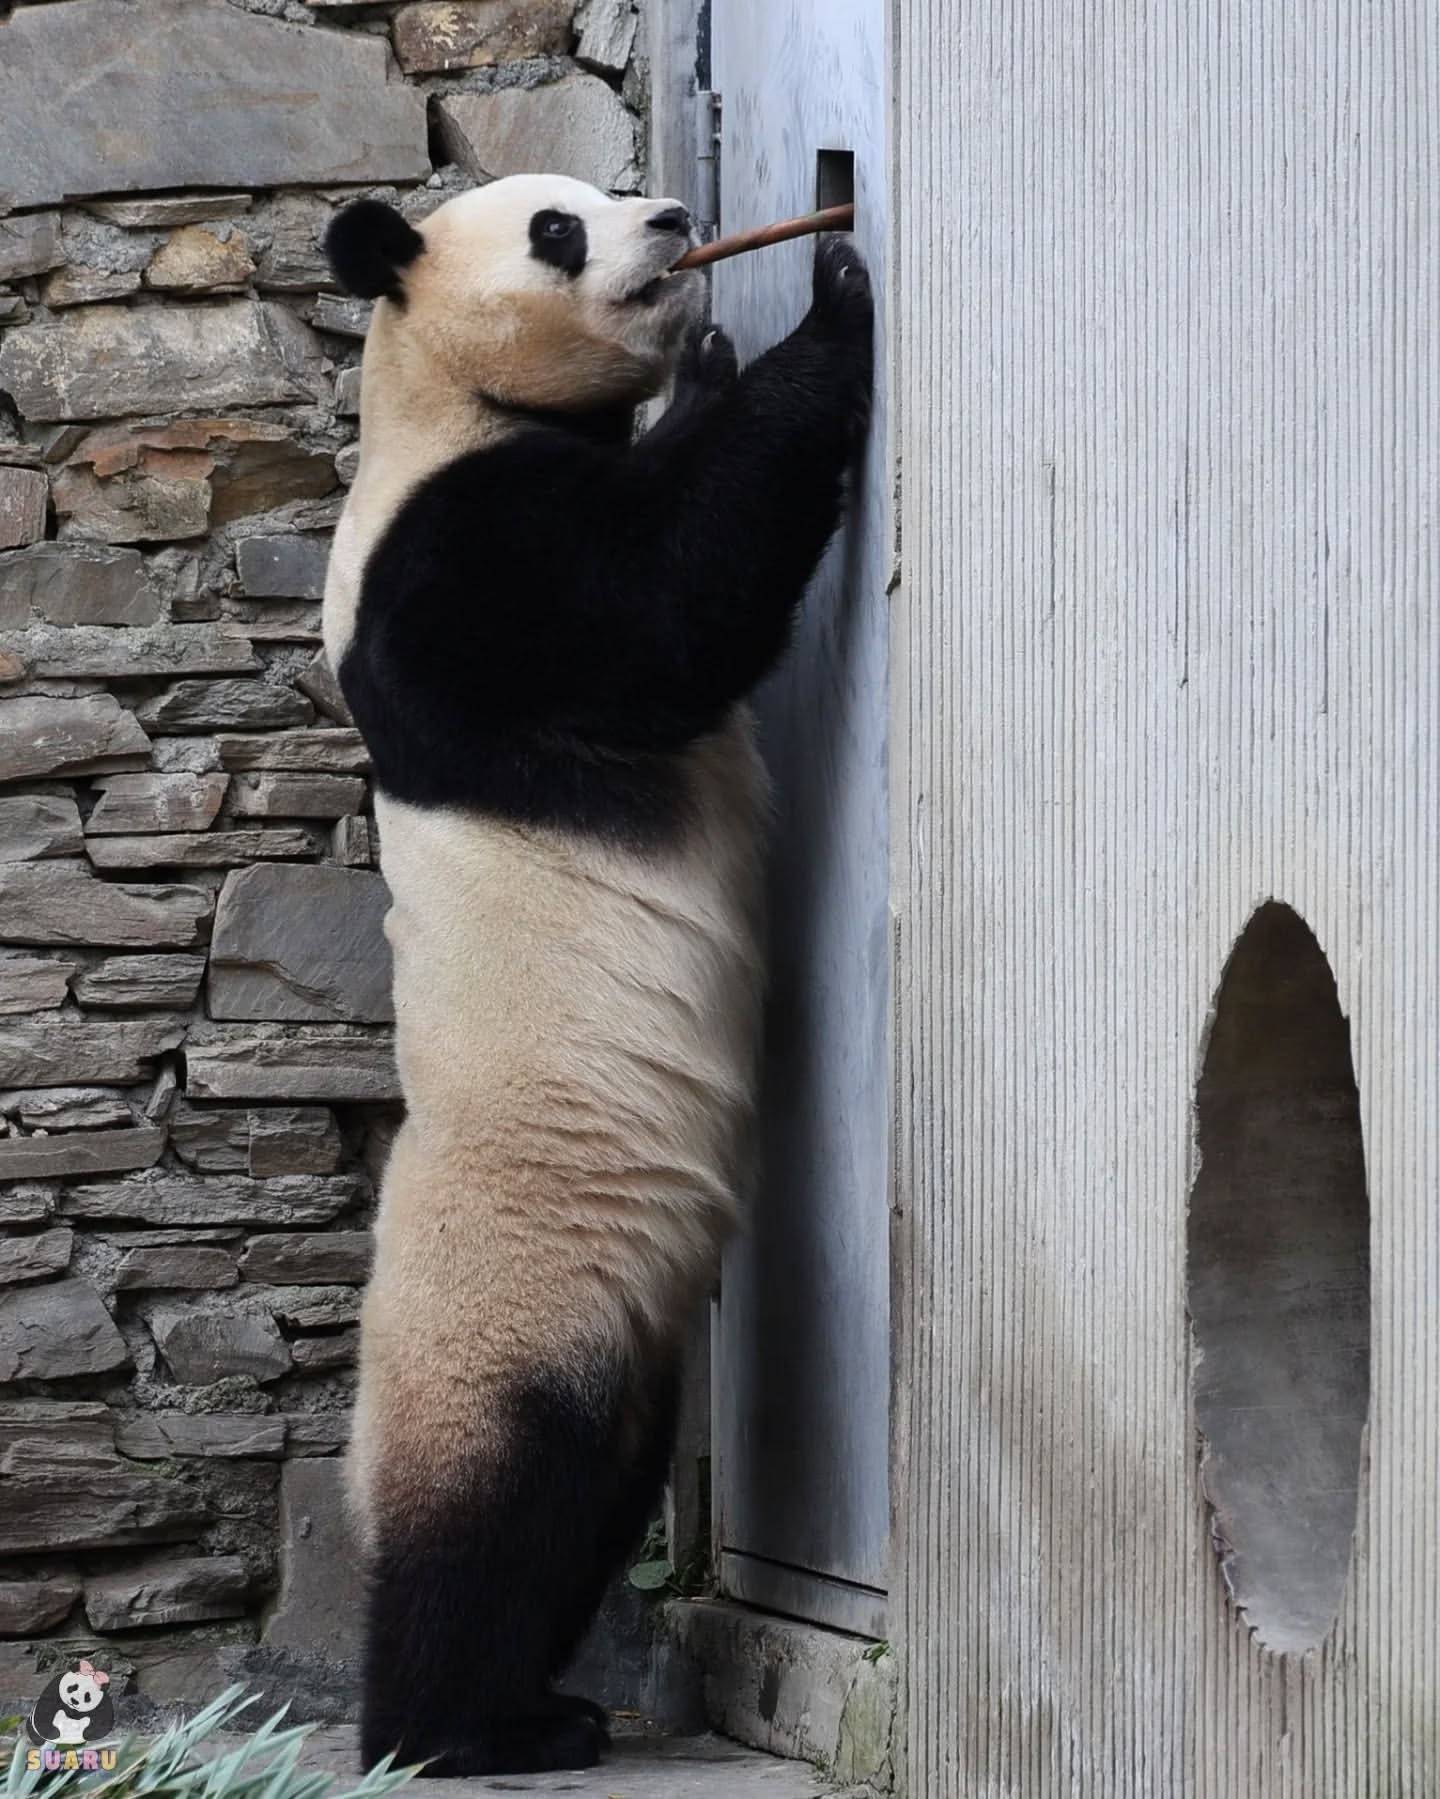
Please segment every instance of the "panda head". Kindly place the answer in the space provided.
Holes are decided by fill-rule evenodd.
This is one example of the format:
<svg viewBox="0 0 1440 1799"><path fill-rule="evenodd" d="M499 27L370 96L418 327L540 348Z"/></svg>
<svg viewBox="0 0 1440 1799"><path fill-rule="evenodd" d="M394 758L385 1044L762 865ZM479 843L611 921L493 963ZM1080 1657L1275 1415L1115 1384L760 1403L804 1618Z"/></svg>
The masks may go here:
<svg viewBox="0 0 1440 1799"><path fill-rule="evenodd" d="M106 1696L103 1690L103 1683L109 1680L107 1675L97 1675L88 1663L82 1663L79 1671L69 1671L59 1678L59 1698L66 1711L72 1714L84 1714L96 1711Z"/></svg>
<svg viewBox="0 0 1440 1799"><path fill-rule="evenodd" d="M372 358L385 363L391 391L402 384L415 409L460 393L507 407L578 413L640 402L664 385L688 326L704 308L704 280L695 272L667 273L691 242L689 214L673 200L612 197L583 182L563 176L521 175L497 180L451 199L416 228L383 201L358 200L335 217L325 243L335 277L352 295L379 300L367 349L367 371Z"/></svg>

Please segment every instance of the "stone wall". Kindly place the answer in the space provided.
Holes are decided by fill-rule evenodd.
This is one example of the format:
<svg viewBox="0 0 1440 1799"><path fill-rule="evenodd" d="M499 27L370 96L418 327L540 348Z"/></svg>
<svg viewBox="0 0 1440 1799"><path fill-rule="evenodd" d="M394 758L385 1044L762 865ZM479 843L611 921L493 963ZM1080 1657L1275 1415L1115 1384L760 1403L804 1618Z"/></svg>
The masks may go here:
<svg viewBox="0 0 1440 1799"><path fill-rule="evenodd" d="M93 1653L133 1704L205 1700L227 1679L265 1677L304 1711L344 1708L354 1621L353 1562L339 1534L337 1492L376 1179L396 1117L383 911L364 750L317 646L328 537L354 469L359 355L368 309L331 290L319 244L335 206L358 194L381 194L415 219L473 180L552 165L624 192L642 167L635 13L627 0L465 0L353 6L326 0L57 0L0 11L0 1232L0 1668L7 1711L66 1655Z"/></svg>

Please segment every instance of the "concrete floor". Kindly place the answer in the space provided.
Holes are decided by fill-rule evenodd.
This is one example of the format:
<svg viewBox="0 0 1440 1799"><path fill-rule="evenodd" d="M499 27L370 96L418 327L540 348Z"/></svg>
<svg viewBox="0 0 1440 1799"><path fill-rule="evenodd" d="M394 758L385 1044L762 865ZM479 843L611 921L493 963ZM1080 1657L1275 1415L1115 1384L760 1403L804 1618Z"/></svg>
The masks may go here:
<svg viewBox="0 0 1440 1799"><path fill-rule="evenodd" d="M750 1799L846 1799L811 1767L748 1749L715 1735L685 1738L618 1734L607 1760L593 1770L416 1784L417 1799L476 1799L482 1795L503 1794L567 1795L567 1799ZM354 1729L317 1729L307 1745L301 1765L339 1776L339 1793L358 1770ZM218 1750L225 1739L215 1738L210 1745Z"/></svg>

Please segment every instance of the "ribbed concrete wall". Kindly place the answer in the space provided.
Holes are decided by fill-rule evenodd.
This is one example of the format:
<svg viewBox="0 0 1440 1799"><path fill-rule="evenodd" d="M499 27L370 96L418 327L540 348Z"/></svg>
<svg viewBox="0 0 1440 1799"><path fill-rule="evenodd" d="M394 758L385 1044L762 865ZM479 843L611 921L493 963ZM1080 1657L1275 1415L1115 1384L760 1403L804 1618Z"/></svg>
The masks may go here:
<svg viewBox="0 0 1440 1799"><path fill-rule="evenodd" d="M1440 22L1430 1L1195 0L1170 8L1028 0L895 0L896 326L904 581L896 600L897 1201L904 1324L897 1381L903 1638L912 1796L1380 1798L1440 1792L1440 391ZM1272 895L1296 908L1328 956L1351 1029L1372 1215L1371 1405L1352 1568L1333 1631L1308 1657L1266 1653L1227 1598L1202 1490L1186 1307L1186 1208L1196 1174L1193 1104L1210 1008L1228 953L1254 909Z"/></svg>

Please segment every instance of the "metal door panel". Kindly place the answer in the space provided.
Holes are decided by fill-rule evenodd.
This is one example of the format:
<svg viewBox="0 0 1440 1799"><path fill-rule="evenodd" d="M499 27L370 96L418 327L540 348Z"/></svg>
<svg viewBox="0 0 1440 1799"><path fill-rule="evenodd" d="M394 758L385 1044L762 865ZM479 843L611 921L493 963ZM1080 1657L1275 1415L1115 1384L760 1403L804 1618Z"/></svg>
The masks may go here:
<svg viewBox="0 0 1440 1799"><path fill-rule="evenodd" d="M716 1338L717 1523L723 1585L733 1596L870 1634L882 1634L889 1548L889 1443L886 662L890 532L883 395L851 519L812 589L788 659L761 697L762 742L777 787L771 882L771 983L762 1125L762 1175L748 1231L726 1258ZM879 0L715 0L712 73L722 99L721 226L729 231L807 210L815 204L817 151L854 151L859 241L869 260L882 313L887 211L885 144L885 11ZM789 331L808 306L813 239L717 265L714 309L746 360Z"/></svg>

